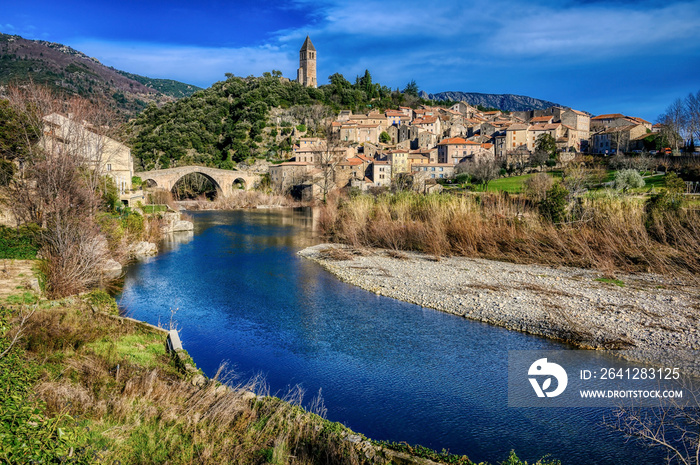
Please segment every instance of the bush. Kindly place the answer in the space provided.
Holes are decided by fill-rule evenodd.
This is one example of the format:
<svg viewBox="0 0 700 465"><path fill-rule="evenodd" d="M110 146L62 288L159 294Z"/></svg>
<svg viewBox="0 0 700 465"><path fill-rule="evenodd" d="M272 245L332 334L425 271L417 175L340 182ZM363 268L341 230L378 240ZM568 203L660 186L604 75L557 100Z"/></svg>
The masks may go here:
<svg viewBox="0 0 700 465"><path fill-rule="evenodd" d="M40 239L41 229L36 224L28 224L16 229L0 225L0 258L5 259L36 259L37 252L40 246Z"/></svg>
<svg viewBox="0 0 700 465"><path fill-rule="evenodd" d="M637 170L631 169L622 169L624 170L617 171L615 175L615 179L613 184L616 189L621 190L626 190L630 188L640 188L645 186L645 182L640 174Z"/></svg>
<svg viewBox="0 0 700 465"><path fill-rule="evenodd" d="M10 160L0 159L0 188L8 185L13 177L15 173L15 165Z"/></svg>
<svg viewBox="0 0 700 465"><path fill-rule="evenodd" d="M296 126L296 129L300 132L306 132L307 130L307 128L305 124L300 124Z"/></svg>
<svg viewBox="0 0 700 465"><path fill-rule="evenodd" d="M538 173L527 179L524 184L526 191L532 195L537 200L541 200L545 198L547 191L552 188L554 181L552 177L544 173Z"/></svg>
<svg viewBox="0 0 700 465"><path fill-rule="evenodd" d="M548 191L547 189L545 198L538 203L538 206L540 214L543 218L555 224L563 222L566 216L566 209L568 202L567 198L569 193L560 183L555 183Z"/></svg>

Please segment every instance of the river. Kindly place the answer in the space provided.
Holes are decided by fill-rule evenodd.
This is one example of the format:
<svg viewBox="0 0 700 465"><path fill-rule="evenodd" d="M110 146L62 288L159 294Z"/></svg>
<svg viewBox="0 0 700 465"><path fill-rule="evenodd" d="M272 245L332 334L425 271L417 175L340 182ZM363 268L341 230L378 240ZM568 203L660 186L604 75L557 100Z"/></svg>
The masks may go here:
<svg viewBox="0 0 700 465"><path fill-rule="evenodd" d="M193 212L196 231L166 240L160 255L129 265L118 302L124 314L155 324L177 324L184 347L207 375L213 376L224 361L241 382L262 374L272 394L283 396L298 384L305 390L307 402L320 391L330 420L341 422L373 439L407 442L467 455L474 461L501 462L513 448L520 458L532 462L548 454L566 464L649 464L662 462L661 450L645 448L600 424L610 410L593 408L507 408L507 350L562 350L571 348L552 341L502 329L376 295L341 282L318 265L295 255L298 250L317 242L312 231L313 217L310 209Z"/></svg>

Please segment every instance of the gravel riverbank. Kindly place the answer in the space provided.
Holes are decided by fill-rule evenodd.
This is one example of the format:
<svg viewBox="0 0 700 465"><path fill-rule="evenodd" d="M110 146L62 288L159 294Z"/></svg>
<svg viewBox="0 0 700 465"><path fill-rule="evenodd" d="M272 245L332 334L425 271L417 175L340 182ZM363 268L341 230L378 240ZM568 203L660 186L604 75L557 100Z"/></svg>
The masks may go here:
<svg viewBox="0 0 700 465"><path fill-rule="evenodd" d="M354 250L341 245L320 244L300 251L299 255L315 261L342 280L372 292L408 302L514 330L564 341L582 348L601 349L623 349L615 352L626 359L655 363L678 363L681 356L684 368L700 374L700 361L688 351L700 349L700 288L681 280L650 274L616 276L616 280L607 280L600 271L582 269L518 264L460 257L443 258L437 262L432 256L417 253L376 250Z"/></svg>

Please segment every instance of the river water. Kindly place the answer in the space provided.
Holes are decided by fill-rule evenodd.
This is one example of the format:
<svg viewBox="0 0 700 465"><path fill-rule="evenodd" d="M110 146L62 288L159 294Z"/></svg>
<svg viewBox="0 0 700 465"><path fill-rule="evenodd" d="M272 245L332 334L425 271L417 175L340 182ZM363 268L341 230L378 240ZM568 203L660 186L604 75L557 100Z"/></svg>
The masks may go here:
<svg viewBox="0 0 700 465"><path fill-rule="evenodd" d="M507 350L570 349L564 345L379 296L341 282L318 265L295 255L298 250L317 242L313 233L313 215L311 209L194 212L195 232L176 235L164 244L162 254L128 266L119 302L124 314L165 327L172 321L177 325L184 347L207 375L213 376L224 361L241 382L262 374L272 394L283 396L298 384L306 391L306 402L320 391L330 420L341 422L373 439L401 441L466 455L475 461L503 461L511 449L531 463L548 454L566 464L662 464L661 452L630 441L600 424L610 410L587 408L507 408Z"/></svg>

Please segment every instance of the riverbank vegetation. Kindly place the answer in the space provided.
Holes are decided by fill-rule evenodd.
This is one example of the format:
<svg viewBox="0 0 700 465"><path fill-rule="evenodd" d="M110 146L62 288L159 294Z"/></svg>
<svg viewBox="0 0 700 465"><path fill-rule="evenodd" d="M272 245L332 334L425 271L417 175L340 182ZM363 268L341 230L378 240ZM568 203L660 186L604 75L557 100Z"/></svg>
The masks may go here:
<svg viewBox="0 0 700 465"><path fill-rule="evenodd" d="M258 464L336 464L389 463L397 458L395 450L406 453L405 457L426 457L441 463L474 464L465 457L433 452L423 447L373 443L343 426L324 419L325 409L320 398L305 403L311 411L302 409L303 391L293 388L283 399L269 396L262 380L241 381L222 369L217 380L193 383L199 372L183 370L167 353L163 331L114 316L116 304L105 292L98 291L84 296L47 301L30 294L20 299L4 298L0 306L0 463L71 463L210 464L233 463ZM523 464L511 455L507 464Z"/></svg>
<svg viewBox="0 0 700 465"><path fill-rule="evenodd" d="M37 265L41 273L40 282L49 297L61 297L80 293L104 284L104 270L115 266L114 261L122 264L129 259L129 244L159 237L159 224L122 205L116 183L107 173L106 141L115 121L106 108L80 98L55 95L44 87L28 85L21 88L10 86L0 108L3 129L0 133L0 160L12 169L0 184L0 206L4 213L18 228L0 228L0 258L25 259L41 258ZM55 114L70 114L74 120L91 129L90 136L72 126L67 126L68 135L44 132L49 125L45 117Z"/></svg>
<svg viewBox="0 0 700 465"><path fill-rule="evenodd" d="M484 193L457 195L443 194L427 195L405 192L375 196L363 195L332 199L322 209L320 228L328 239L358 247L379 247L394 250L410 250L423 252L436 257L454 255L527 263L595 268L611 274L618 272L654 272L668 274L678 273L692 278L700 272L700 210L686 206L683 195L671 187L645 200L612 192L575 196L561 183L555 182L537 195L510 195L506 193ZM668 183L675 184L674 177L669 175Z"/></svg>

